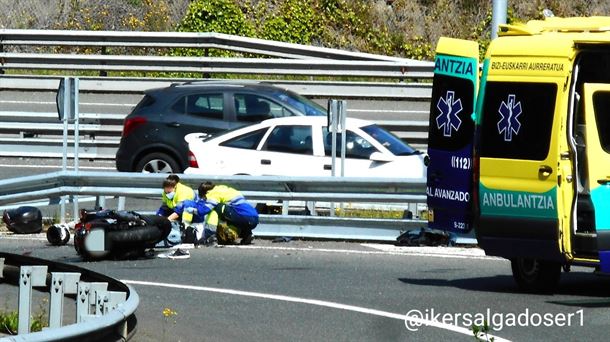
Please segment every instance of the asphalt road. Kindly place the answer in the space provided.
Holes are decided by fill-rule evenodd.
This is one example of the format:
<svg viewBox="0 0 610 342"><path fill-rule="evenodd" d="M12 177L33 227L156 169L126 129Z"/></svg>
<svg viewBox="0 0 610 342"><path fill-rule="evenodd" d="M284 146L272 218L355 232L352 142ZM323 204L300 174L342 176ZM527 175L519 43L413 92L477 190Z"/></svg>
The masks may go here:
<svg viewBox="0 0 610 342"><path fill-rule="evenodd" d="M53 158L38 158L16 157L0 157L0 179L5 179L42 174L50 172L60 171L62 168L62 163L61 159ZM79 170L86 171L116 171L115 161L101 160L89 161L85 160L79 160ZM68 170L73 170L72 160L69 160Z"/></svg>
<svg viewBox="0 0 610 342"><path fill-rule="evenodd" d="M79 265L129 282L136 288L141 300L137 315L139 323L136 341L430 341L448 340L473 341L472 336L461 317L469 313L473 317L490 314L493 334L497 340L532 341L577 340L588 341L605 340L610 319L610 279L593 276L587 269L576 269L564 275L557 293L553 295L532 295L519 293L511 277L509 262L500 259L477 256L479 251L450 248L426 250L403 247L399 249L388 245L367 245L352 243L295 241L279 244L257 239L252 247L203 248L191 250L191 258L186 260L151 259L124 261L81 262L71 246L51 247L41 240L23 240L0 236L0 248L4 251L19 253L30 252L35 256ZM407 330L404 318L406 313L414 314L417 309L429 320L437 319L445 323L434 326L408 326L415 331ZM175 321L165 321L162 314L164 307L176 311ZM538 320L546 314L560 320L552 322L563 326L544 326L545 321ZM458 314L462 316L445 320L442 314ZM510 321L511 314L516 318L521 313L521 322ZM566 319L571 316L569 327Z"/></svg>

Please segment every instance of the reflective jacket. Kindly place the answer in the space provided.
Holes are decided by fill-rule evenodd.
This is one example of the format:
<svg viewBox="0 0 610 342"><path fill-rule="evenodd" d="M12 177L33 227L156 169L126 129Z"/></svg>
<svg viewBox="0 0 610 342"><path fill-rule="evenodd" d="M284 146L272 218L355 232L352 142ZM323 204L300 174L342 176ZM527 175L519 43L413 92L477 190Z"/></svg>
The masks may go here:
<svg viewBox="0 0 610 342"><path fill-rule="evenodd" d="M195 200L196 198L194 190L188 186L178 182L174 190L175 193L172 199L169 199L164 191L162 191L162 203L170 209L174 209L180 203L186 200ZM182 216L182 220L189 222L193 221L192 220L192 213L186 213Z"/></svg>
<svg viewBox="0 0 610 342"><path fill-rule="evenodd" d="M206 223L214 226L218 224L218 218L217 214L213 209L220 204L224 204L231 207L239 216L246 217L258 217L258 213L254 207L248 203L242 194L237 190L225 185L217 185L206 193L206 199L200 199L193 202L192 201L186 202L184 207L193 206L196 212L196 216L202 218L209 213ZM181 211L186 210L180 207Z"/></svg>

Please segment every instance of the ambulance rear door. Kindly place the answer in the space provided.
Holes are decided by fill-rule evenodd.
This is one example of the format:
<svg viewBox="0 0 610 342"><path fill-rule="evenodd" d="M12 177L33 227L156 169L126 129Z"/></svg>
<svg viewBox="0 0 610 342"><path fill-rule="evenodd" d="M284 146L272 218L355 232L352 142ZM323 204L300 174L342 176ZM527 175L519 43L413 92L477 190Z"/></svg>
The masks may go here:
<svg viewBox="0 0 610 342"><path fill-rule="evenodd" d="M473 145L475 126L475 115L474 111L479 78L478 65L479 48L477 42L442 37L437 44L429 121L429 129L427 171L427 202L429 210L428 220L430 228L451 231L459 233L468 233L472 228Z"/></svg>

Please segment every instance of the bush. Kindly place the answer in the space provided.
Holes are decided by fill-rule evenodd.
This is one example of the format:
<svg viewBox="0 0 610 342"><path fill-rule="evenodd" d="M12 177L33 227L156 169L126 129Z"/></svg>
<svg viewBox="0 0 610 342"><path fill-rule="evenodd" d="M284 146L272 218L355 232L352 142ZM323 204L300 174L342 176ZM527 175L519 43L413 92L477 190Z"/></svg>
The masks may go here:
<svg viewBox="0 0 610 342"><path fill-rule="evenodd" d="M213 32L252 37L254 30L251 22L247 21L242 9L233 1L229 0L194 0L189 6L186 14L181 21L178 27L178 31L183 32Z"/></svg>

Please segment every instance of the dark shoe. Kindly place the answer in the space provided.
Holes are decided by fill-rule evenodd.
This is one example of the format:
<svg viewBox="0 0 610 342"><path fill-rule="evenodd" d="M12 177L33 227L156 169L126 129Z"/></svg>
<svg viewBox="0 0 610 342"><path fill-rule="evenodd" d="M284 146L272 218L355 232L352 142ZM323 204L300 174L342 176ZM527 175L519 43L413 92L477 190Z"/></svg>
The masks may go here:
<svg viewBox="0 0 610 342"><path fill-rule="evenodd" d="M218 243L217 238L215 234L212 235L206 238L203 238L197 241L195 244L196 247L202 246L209 247L214 247L218 245Z"/></svg>
<svg viewBox="0 0 610 342"><path fill-rule="evenodd" d="M250 245L252 243L253 237L252 233L251 232L249 233L244 235L241 240L240 243L240 245Z"/></svg>
<svg viewBox="0 0 610 342"><path fill-rule="evenodd" d="M196 230L194 227L190 226L189 226L183 231L182 238L182 243L196 243Z"/></svg>

